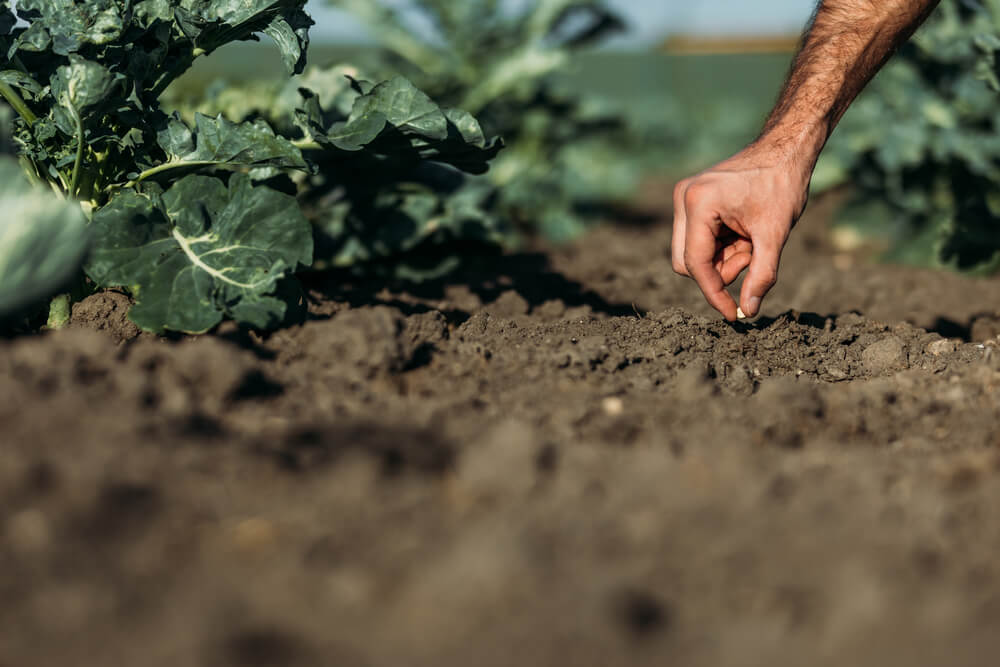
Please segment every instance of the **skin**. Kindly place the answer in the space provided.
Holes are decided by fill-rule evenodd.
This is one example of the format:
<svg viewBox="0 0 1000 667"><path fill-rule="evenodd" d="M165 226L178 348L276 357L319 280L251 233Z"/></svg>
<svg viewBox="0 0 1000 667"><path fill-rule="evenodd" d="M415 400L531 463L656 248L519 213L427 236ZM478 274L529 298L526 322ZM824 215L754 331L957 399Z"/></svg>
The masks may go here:
<svg viewBox="0 0 1000 667"><path fill-rule="evenodd" d="M846 110L870 80L935 8L939 0L823 0L817 9L783 91L759 138L738 154L676 185L674 192L673 268L677 273L694 279L710 304L731 322L737 318L737 304L725 289L747 269L738 304L748 318L758 315L762 301L777 279L780 255L792 229L806 208L810 180L821 151Z"/></svg>

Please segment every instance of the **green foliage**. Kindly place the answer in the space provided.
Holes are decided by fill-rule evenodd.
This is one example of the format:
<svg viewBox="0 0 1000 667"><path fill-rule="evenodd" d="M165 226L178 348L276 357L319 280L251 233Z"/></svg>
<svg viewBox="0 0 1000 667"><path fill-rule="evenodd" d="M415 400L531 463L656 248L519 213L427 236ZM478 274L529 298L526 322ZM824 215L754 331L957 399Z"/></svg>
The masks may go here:
<svg viewBox="0 0 1000 667"><path fill-rule="evenodd" d="M288 304L272 296L281 279L300 265L311 265L313 246L309 226L292 197L265 187L255 187L247 175L233 174L227 187L219 178L197 175L185 176L161 194L154 188L152 193L126 192L96 213L91 222L96 247L85 266L89 275L101 284L132 288L137 301L130 314L135 324L152 331L172 330L202 333L216 326L226 316L259 328L272 328L284 320Z"/></svg>
<svg viewBox="0 0 1000 667"><path fill-rule="evenodd" d="M6 109L0 108L0 210L4 211L0 219L0 322L9 319L31 304L52 294L71 278L80 265L87 243L83 214L78 205L63 200L50 191L30 184L24 177L16 160L10 156L9 118Z"/></svg>
<svg viewBox="0 0 1000 667"><path fill-rule="evenodd" d="M501 220L487 211L496 193L491 185L467 178L466 173L483 174L503 146L498 140L489 140L476 119L467 113L440 106L405 78L397 76L378 84L365 80L354 67L338 66L326 68L309 67L302 76L280 85L255 82L243 87L215 86L202 100L174 100L182 117L192 119L201 114L223 114L239 120L255 119L277 129L280 134L302 136L295 142L314 169L313 175L298 184L299 199L316 235L315 268L352 267L371 262L394 262L410 279L436 275L451 260L446 257L416 273L408 269L403 256L413 251L446 246L455 241L500 242L508 233Z"/></svg>
<svg viewBox="0 0 1000 667"><path fill-rule="evenodd" d="M486 173L489 162L500 152L500 141L488 142L477 120L466 112L441 107L405 78L398 76L391 80L376 85L366 81L354 81L354 89L358 95L346 120L338 120L339 113L330 116L324 112L319 97L307 91L305 109L297 112L297 121L308 136L324 149L335 149L352 153L368 149L378 155L400 158L427 159L460 167L470 173Z"/></svg>
<svg viewBox="0 0 1000 667"><path fill-rule="evenodd" d="M985 3L945 3L882 73L845 118L817 172L814 187L824 189L845 181L852 183L852 198L840 214L840 222L864 233L887 238L891 259L923 265L989 273L1000 267L1000 96L983 81L996 80L992 52L1000 43L1000 2L991 0Z"/></svg>
<svg viewBox="0 0 1000 667"><path fill-rule="evenodd" d="M498 0L408 0L404 3L366 0L329 0L367 22L386 52L386 68L401 70L432 97L475 114L489 133L504 136L507 147L495 162L488 181L498 189L489 212L499 218L561 240L578 234L588 225L584 211L630 195L638 184L638 168L628 169L621 160L607 159L612 154L639 148L627 129L624 114L594 101L558 90L550 76L567 66L579 52L623 28L622 22L603 0L534 0L516 7ZM418 30L409 22L418 14L430 30Z"/></svg>
<svg viewBox="0 0 1000 667"><path fill-rule="evenodd" d="M17 114L13 138L27 177L81 201L91 218L93 248L84 269L97 286L126 286L138 301L129 316L146 330L204 332L226 317L259 328L277 325L300 295L292 279L295 272L313 264L314 222L321 249L357 239L355 255L386 253L428 236L428 231L392 229L391 216L412 216L417 228L447 210L435 182L414 188L429 172L461 181L460 169L481 174L499 150L471 115L439 106L401 76L380 84L342 79L325 89L332 79L320 74L312 91L307 76L281 88L262 109L244 109L231 115L167 114L160 109L160 96L194 61L231 42L271 36L290 75L303 72L311 20L298 0L21 0L16 13L26 24L16 27L7 0L0 1L0 94ZM330 226L351 229L331 241Z"/></svg>

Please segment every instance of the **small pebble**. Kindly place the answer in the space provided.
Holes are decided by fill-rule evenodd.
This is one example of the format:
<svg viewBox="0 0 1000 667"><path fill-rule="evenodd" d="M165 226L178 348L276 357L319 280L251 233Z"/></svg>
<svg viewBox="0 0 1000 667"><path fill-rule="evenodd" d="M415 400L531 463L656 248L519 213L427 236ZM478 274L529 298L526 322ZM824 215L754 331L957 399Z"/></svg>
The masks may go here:
<svg viewBox="0 0 1000 667"><path fill-rule="evenodd" d="M955 341L947 339L942 339L931 342L927 347L927 352L935 357L954 352L957 348Z"/></svg>
<svg viewBox="0 0 1000 667"><path fill-rule="evenodd" d="M233 541L239 549L250 552L259 552L270 548L277 543L278 535L277 527L269 520L262 518L250 518L242 521L234 527L232 535Z"/></svg>
<svg viewBox="0 0 1000 667"><path fill-rule="evenodd" d="M624 411L624 403L619 397L608 397L603 400L602 406L605 413L611 416L620 416Z"/></svg>

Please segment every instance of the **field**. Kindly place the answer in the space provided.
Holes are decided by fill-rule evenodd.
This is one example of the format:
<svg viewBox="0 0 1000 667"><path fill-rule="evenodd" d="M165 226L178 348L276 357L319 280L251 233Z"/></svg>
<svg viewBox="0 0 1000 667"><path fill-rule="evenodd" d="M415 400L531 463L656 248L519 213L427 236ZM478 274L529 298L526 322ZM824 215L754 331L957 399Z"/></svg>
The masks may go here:
<svg viewBox="0 0 1000 667"><path fill-rule="evenodd" d="M419 283L343 272L305 273L306 323L263 333L227 321L205 336L143 334L126 316L131 299L120 291L100 292L74 304L68 328L0 340L0 667L86 665L450 667L673 665L991 665L1000 646L1000 521L1000 281L876 263L866 250L834 246L827 231L839 192L816 198L785 251L781 278L757 321L726 324L669 265L672 178L734 151L752 137L779 87L787 56L693 57L604 53L579 60L567 83L614 98L656 137L668 113L686 143L659 147L663 156L635 199L605 213L605 223L568 245L530 239L502 254L471 245L455 272ZM239 46L181 80L188 91L203 88L221 74L238 81L272 74L256 50ZM312 55L319 62L345 55L332 48Z"/></svg>
<svg viewBox="0 0 1000 667"><path fill-rule="evenodd" d="M651 186L646 207L659 217L647 227L609 226L568 247L477 259L445 281L416 285L316 280L310 287L310 322L263 338L224 328L215 336L167 341L140 335L123 320L124 296L95 296L75 307L73 328L43 337L7 341L0 348L4 453L0 461L0 592L0 656L4 665L612 665L991 664L1000 612L999 532L993 513L1000 498L998 318L999 282L875 265L827 247L821 201L793 239L781 282L759 322L729 326L711 314L692 285L670 274L662 184Z"/></svg>

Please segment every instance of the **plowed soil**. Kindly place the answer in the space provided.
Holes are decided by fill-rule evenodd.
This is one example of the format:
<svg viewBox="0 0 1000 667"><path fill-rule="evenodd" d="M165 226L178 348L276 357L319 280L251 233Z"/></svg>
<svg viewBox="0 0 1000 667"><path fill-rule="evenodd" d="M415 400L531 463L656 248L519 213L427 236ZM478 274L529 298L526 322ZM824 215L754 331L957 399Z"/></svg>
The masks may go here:
<svg viewBox="0 0 1000 667"><path fill-rule="evenodd" d="M0 342L0 666L463 666L664 665L995 665L1000 635L1000 283L875 264L827 246L821 205L801 225L787 251L781 279L758 321L729 325L713 315L692 284L669 271L669 220L603 228L571 247L480 258L440 283L385 285L331 276L311 281L309 322L264 337L226 327L210 337L166 341L139 335L124 322L127 298L105 293L76 306L71 330Z"/></svg>

